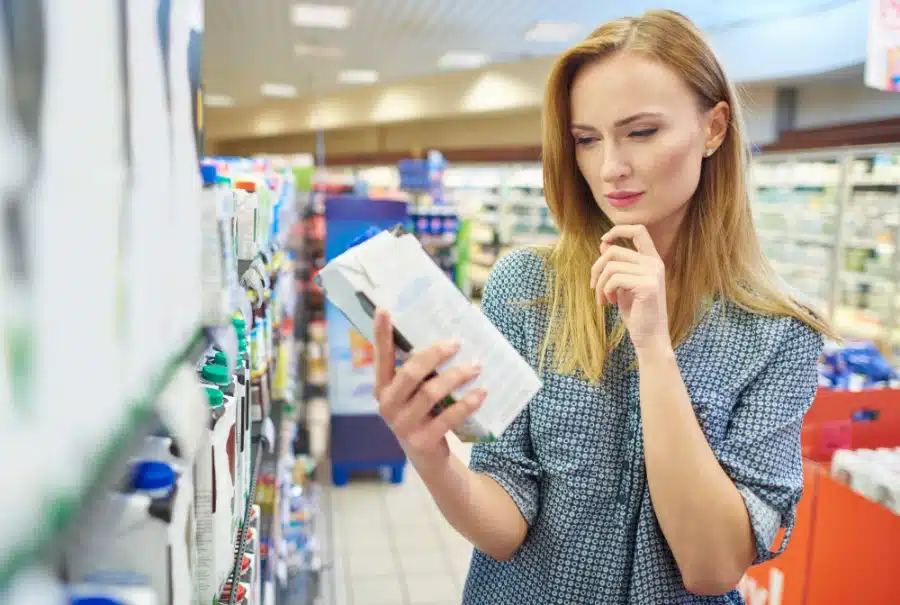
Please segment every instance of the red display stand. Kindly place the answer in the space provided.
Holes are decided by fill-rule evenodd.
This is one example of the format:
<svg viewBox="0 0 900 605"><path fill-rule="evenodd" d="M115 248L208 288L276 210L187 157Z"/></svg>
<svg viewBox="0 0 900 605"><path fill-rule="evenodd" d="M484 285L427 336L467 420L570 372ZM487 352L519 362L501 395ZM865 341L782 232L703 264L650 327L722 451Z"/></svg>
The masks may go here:
<svg viewBox="0 0 900 605"><path fill-rule="evenodd" d="M885 389L859 392L820 391L804 422L802 441L803 455L821 462L806 461L804 465L804 494L798 506L794 532L785 553L774 560L751 568L740 583L740 591L748 605L900 605L900 594L895 575L900 569L900 517L882 505L868 500L828 475L827 466L835 449L900 447L900 389Z"/></svg>

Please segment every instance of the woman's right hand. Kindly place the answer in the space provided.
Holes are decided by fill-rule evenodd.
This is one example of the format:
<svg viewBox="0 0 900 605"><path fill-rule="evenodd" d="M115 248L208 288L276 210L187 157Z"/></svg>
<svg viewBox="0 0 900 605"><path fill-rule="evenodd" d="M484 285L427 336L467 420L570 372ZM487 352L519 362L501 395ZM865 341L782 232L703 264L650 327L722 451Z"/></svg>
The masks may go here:
<svg viewBox="0 0 900 605"><path fill-rule="evenodd" d="M474 389L435 416L431 413L434 406L480 374L480 367L474 363L449 368L427 380L425 379L454 356L459 350L458 343L439 343L415 353L397 371L391 319L385 311L377 310L375 317L375 342L376 378L375 393L380 413L396 436L414 465L432 465L450 456L446 434L478 410L487 394L483 389Z"/></svg>

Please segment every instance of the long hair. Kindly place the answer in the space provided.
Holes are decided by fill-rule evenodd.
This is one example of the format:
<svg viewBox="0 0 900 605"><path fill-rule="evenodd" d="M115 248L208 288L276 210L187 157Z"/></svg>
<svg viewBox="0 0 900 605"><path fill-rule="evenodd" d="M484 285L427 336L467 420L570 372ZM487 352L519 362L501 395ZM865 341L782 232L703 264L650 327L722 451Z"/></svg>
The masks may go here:
<svg viewBox="0 0 900 605"><path fill-rule="evenodd" d="M626 333L621 321L608 327L608 317L598 305L589 284L590 268L597 258L602 235L614 225L595 200L576 163L574 142L570 133L570 95L574 77L582 67L620 52L636 53L676 71L694 92L702 109L710 109L723 100L730 106L730 121L724 141L713 156L704 159L699 184L690 204L666 271L669 330L674 347L688 336L709 303L720 297L753 314L794 317L820 333L833 334L824 320L786 295L762 251L753 225L746 173L750 155L744 136L738 95L703 36L688 19L673 11L653 10L635 18L622 18L605 24L558 58L549 76L543 113L543 174L545 197L562 234L548 254L550 278L546 299L550 320L539 354L541 367L551 357L555 371L565 374L579 373L592 382L601 378L608 355L621 341Z"/></svg>

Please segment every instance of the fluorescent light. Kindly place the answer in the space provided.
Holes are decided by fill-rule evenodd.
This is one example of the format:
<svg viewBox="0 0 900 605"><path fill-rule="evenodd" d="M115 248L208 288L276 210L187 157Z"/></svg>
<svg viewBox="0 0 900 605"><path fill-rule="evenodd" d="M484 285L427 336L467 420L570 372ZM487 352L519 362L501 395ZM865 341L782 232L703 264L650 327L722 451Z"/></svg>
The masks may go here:
<svg viewBox="0 0 900 605"><path fill-rule="evenodd" d="M539 22L525 34L525 39L529 41L548 42L567 42L577 37L582 31L582 26L577 24L571 23Z"/></svg>
<svg viewBox="0 0 900 605"><path fill-rule="evenodd" d="M267 83L262 85L261 92L264 96L279 98L292 98L297 96L297 88L291 85L276 83Z"/></svg>
<svg viewBox="0 0 900 605"><path fill-rule="evenodd" d="M297 56L309 56L321 58L340 58L343 54L340 48L333 47L321 46L302 44L295 44L294 51Z"/></svg>
<svg viewBox="0 0 900 605"><path fill-rule="evenodd" d="M371 70L355 69L357 70L346 70L339 73L338 78L341 83L367 84L378 82L378 72Z"/></svg>
<svg viewBox="0 0 900 605"><path fill-rule="evenodd" d="M293 4L291 13L293 24L296 26L335 29L346 29L349 25L352 12L348 7L301 3Z"/></svg>
<svg viewBox="0 0 900 605"><path fill-rule="evenodd" d="M234 99L230 96L218 94L205 94L203 98L204 105L208 107L231 107L235 105Z"/></svg>
<svg viewBox="0 0 900 605"><path fill-rule="evenodd" d="M488 62L488 57L485 53L464 51L451 51L442 56L438 61L438 67L442 69L473 69L478 68L484 65Z"/></svg>

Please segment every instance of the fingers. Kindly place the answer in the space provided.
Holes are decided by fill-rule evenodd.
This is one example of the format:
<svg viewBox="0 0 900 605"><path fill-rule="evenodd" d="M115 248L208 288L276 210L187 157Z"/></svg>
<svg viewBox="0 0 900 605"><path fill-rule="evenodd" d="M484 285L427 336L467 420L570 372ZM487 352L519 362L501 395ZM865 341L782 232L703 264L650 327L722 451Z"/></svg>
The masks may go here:
<svg viewBox="0 0 900 605"><path fill-rule="evenodd" d="M619 261L634 264L640 264L645 262L646 258L638 252L619 246L609 246L601 255L591 268L591 276L590 283L592 290L596 287L598 279L607 264L613 261Z"/></svg>
<svg viewBox="0 0 900 605"><path fill-rule="evenodd" d="M634 242L636 250L642 254L650 255L656 257L660 257L649 233L644 225L616 225L601 237L604 242L611 242L620 238L627 238Z"/></svg>
<svg viewBox="0 0 900 605"><path fill-rule="evenodd" d="M429 418L433 408L454 392L479 376L481 372L481 365L473 363L455 367L444 371L422 384L410 401L395 414L392 424L393 429L398 435L402 436L421 426L424 421Z"/></svg>
<svg viewBox="0 0 900 605"><path fill-rule="evenodd" d="M612 297L607 296L605 292L606 285L613 276L617 274L638 275L644 274L645 270L641 265L630 262L616 261L609 261L603 268L602 272L596 280L594 287L596 297L598 305L605 305L607 301L612 303L616 303L616 298L614 293Z"/></svg>
<svg viewBox="0 0 900 605"><path fill-rule="evenodd" d="M602 292L605 297L610 300L616 300L618 290L627 290L635 292L645 288L655 288L654 280L648 276L643 274L634 274L614 273L607 281L603 288Z"/></svg>
<svg viewBox="0 0 900 605"><path fill-rule="evenodd" d="M391 423L401 406L405 406L407 402L419 388L420 384L441 366L452 358L459 351L459 343L453 342L448 342L433 345L415 354L395 373L392 381L384 386L378 397L382 415Z"/></svg>
<svg viewBox="0 0 900 605"><path fill-rule="evenodd" d="M446 408L438 415L429 421L414 438L422 448L427 447L443 438L447 433L460 425L480 408L487 396L487 392L482 389L474 389L452 405Z"/></svg>
<svg viewBox="0 0 900 605"><path fill-rule="evenodd" d="M393 330L389 314L385 311L378 309L375 314L374 326L375 330L375 391L376 398L379 398L385 387L391 383L395 373L396 355L393 338Z"/></svg>

